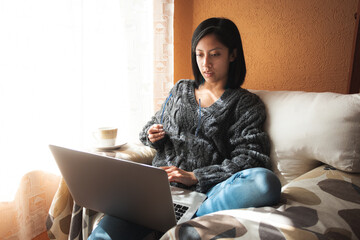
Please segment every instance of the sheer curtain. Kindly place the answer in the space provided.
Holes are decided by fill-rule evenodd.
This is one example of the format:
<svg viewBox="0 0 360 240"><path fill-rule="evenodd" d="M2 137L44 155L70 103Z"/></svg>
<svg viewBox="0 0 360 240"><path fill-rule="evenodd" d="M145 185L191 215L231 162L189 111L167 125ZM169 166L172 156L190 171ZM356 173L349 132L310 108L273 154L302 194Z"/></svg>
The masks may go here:
<svg viewBox="0 0 360 240"><path fill-rule="evenodd" d="M12 200L21 178L25 173L37 169L58 173L57 167L48 149L49 143L78 147L89 147L93 144L92 133L95 128L103 126L114 126L119 128L119 141L136 141L141 128L154 112L172 85L172 0L53 0L0 0L0 165L0 202ZM161 67L153 70L159 63Z"/></svg>

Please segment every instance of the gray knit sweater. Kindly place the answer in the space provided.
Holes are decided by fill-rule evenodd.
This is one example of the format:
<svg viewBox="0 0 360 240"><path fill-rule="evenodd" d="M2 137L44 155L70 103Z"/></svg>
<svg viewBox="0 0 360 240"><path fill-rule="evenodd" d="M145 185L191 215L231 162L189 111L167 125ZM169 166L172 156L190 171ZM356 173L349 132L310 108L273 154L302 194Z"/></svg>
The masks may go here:
<svg viewBox="0 0 360 240"><path fill-rule="evenodd" d="M195 98L195 86L193 80L181 80L172 89L167 100L162 107L145 126L140 134L140 139L144 144L155 148L157 152L152 164L156 166L175 166L187 171L193 171L199 182L190 188L200 192L206 192L216 184L225 180L233 174L241 170L256 167L270 168L269 150L270 146L268 136L263 130L263 126L266 116L264 105L258 96L243 89L227 89L219 99L209 107L203 108L197 102ZM148 140L147 132L151 125L162 123L166 134L162 140L152 143ZM186 187L175 182L175 186Z"/></svg>

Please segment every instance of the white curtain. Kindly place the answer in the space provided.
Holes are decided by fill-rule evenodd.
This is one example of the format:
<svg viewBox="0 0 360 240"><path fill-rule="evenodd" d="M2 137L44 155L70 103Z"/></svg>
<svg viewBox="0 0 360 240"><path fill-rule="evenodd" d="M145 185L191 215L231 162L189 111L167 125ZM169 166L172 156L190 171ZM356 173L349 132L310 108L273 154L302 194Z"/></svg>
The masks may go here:
<svg viewBox="0 0 360 240"><path fill-rule="evenodd" d="M136 141L141 128L154 112L154 71L153 32L154 26L153 1L143 0L0 0L0 185L0 202L12 199L22 176L27 172L37 169L58 173L57 167L48 148L49 143L86 148L92 145L92 133L96 127L114 126L119 128L119 141ZM172 78L167 77L164 83L160 98L166 95L172 83ZM160 5L168 6L172 1L157 1ZM166 46L173 46L168 42Z"/></svg>

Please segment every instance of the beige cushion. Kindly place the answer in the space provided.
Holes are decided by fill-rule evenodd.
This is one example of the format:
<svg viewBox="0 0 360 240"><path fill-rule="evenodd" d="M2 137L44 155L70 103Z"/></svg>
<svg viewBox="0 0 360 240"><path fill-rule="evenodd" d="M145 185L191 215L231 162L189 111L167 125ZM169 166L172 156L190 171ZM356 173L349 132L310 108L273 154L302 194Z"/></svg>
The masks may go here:
<svg viewBox="0 0 360 240"><path fill-rule="evenodd" d="M116 155L115 157L140 163L147 164L151 165L151 164L156 152L155 150L147 146L146 146L139 142L130 142L132 143L128 143L123 146L117 151L116 150Z"/></svg>
<svg viewBox="0 0 360 240"><path fill-rule="evenodd" d="M297 177L314 168L321 162L328 164L338 169L349 172L360 172L360 94L349 95L333 93L316 93L289 91L271 91L251 90L255 93L262 99L266 106L268 116L265 125L265 130L269 133L271 141L271 157L273 161L274 170L277 174L283 184L287 183Z"/></svg>

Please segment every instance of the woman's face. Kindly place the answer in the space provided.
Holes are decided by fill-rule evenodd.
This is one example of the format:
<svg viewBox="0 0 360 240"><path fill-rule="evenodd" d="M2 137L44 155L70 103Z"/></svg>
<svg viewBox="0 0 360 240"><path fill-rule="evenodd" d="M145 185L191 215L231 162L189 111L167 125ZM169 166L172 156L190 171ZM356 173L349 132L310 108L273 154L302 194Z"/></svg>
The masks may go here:
<svg viewBox="0 0 360 240"><path fill-rule="evenodd" d="M214 34L210 34L203 37L198 43L195 50L196 54L197 65L200 71L206 82L211 83L221 83L225 86L228 76L229 66L231 62L235 60L235 51L229 54L229 50L226 46L219 42Z"/></svg>

